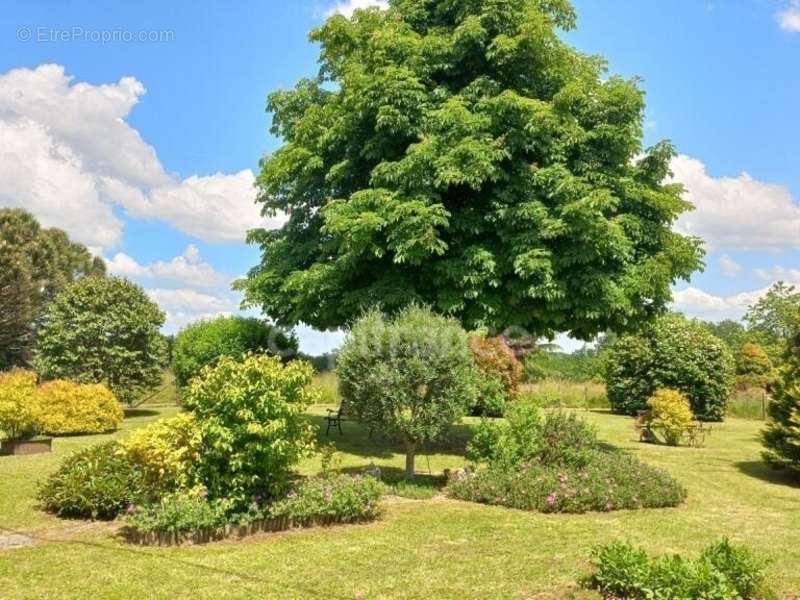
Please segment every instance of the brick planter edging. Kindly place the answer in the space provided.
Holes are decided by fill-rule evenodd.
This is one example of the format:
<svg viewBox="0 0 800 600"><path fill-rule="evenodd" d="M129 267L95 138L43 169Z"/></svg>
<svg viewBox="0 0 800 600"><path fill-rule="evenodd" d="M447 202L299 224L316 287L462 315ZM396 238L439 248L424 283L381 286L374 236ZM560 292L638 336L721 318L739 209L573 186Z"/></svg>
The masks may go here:
<svg viewBox="0 0 800 600"><path fill-rule="evenodd" d="M347 524L362 523L374 520L365 518L357 519L329 516L300 519L294 519L287 517L259 520L246 525L230 524L215 528L205 528L180 532L150 532L142 533L130 527L124 527L121 532L123 537L128 543L146 546L175 546L183 544L201 544L233 538L239 539L261 533L286 531L292 529Z"/></svg>

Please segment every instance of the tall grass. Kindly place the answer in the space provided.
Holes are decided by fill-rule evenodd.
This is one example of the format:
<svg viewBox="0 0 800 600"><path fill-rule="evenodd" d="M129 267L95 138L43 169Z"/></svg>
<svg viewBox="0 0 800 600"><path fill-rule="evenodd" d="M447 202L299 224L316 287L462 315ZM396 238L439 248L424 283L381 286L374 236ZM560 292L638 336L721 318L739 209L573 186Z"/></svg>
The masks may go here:
<svg viewBox="0 0 800 600"><path fill-rule="evenodd" d="M338 405L341 401L338 393L338 380L336 374L332 372L326 372L315 375L311 386L313 390L317 391L320 396L320 404Z"/></svg>
<svg viewBox="0 0 800 600"><path fill-rule="evenodd" d="M538 382L522 386L522 399L543 408L583 408L587 409L598 408L608 408L609 404L606 395L605 384L591 381L579 382L569 380L548 378Z"/></svg>
<svg viewBox="0 0 800 600"><path fill-rule="evenodd" d="M727 410L727 416L751 419L765 419L767 414L770 398L763 388L755 387L749 387L745 388L738 388L733 391L729 400Z"/></svg>

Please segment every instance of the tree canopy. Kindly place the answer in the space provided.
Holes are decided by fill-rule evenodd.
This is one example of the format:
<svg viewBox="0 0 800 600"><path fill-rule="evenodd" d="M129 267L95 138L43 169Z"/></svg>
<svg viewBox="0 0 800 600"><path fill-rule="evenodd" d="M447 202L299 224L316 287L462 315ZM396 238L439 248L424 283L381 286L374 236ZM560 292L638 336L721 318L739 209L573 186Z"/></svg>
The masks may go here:
<svg viewBox="0 0 800 600"><path fill-rule="evenodd" d="M760 343L765 349L773 363L779 364L783 362L786 345L792 337L800 321L800 291L794 286L781 282L776 282L754 305L750 307L744 318L751 338Z"/></svg>
<svg viewBox="0 0 800 600"><path fill-rule="evenodd" d="M679 185L665 183L674 149L667 141L642 149L643 93L635 81L607 75L602 58L583 55L561 41L556 30L573 28L576 16L568 0L392 0L389 10L356 10L351 19L335 15L309 35L320 47L320 74L269 96L273 133L285 143L262 161L257 183L264 214L287 213L288 221L279 231L253 230L247 239L261 247L262 260L240 284L247 304L259 306L280 324L291 325L301 321L322 329L346 325L374 303L391 313L415 301L458 318L468 328L498 331L513 326L538 336L564 331L586 340L602 331L627 330L661 312L671 299L671 285L701 267L701 241L674 233L672 223L689 207Z"/></svg>
<svg viewBox="0 0 800 600"><path fill-rule="evenodd" d="M0 368L26 363L33 340L34 327L48 302L67 284L85 275L101 275L105 273L105 266L102 259L92 256L85 246L69 240L65 232L54 228L42 228L33 215L22 209L0 208Z"/></svg>

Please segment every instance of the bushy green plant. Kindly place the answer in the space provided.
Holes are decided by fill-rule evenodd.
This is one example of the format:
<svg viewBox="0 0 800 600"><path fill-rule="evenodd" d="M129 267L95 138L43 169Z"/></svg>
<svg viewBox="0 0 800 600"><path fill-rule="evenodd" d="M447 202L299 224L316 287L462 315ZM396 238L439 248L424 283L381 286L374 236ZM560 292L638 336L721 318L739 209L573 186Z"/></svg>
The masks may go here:
<svg viewBox="0 0 800 600"><path fill-rule="evenodd" d="M108 388L101 384L81 384L63 380L55 380L42 384L37 391L37 401L39 405L39 415L38 420L40 432L52 435L89 434L107 432L116 430L124 416L120 402Z"/></svg>
<svg viewBox="0 0 800 600"><path fill-rule="evenodd" d="M10 371L0 373L0 434L12 440L17 440L31 437L38 431L39 417L39 404L36 397L36 385L37 377L35 373L20 369L14 369Z"/></svg>
<svg viewBox="0 0 800 600"><path fill-rule="evenodd" d="M736 366L737 384L741 386L750 386L765 387L772 383L774 379L774 371L772 363L767 353L759 344L749 342L743 344L736 355Z"/></svg>
<svg viewBox="0 0 800 600"><path fill-rule="evenodd" d="M473 359L477 368L477 381L478 385L476 402L471 409L473 416L499 417L503 415L507 404L517 399L522 375L522 367L512 351L500 337L485 337L473 334L469 339L469 344Z"/></svg>
<svg viewBox="0 0 800 600"><path fill-rule="evenodd" d="M383 491L383 485L373 477L363 476L337 475L337 476L304 479L294 486L286 497L275 502L269 507L268 516L275 518L285 517L301 523L308 520L328 518L343 522L355 522L371 520L379 515L379 501Z"/></svg>
<svg viewBox="0 0 800 600"><path fill-rule="evenodd" d="M203 490L196 489L166 495L155 503L143 506L130 506L126 513L126 525L140 533L176 533L207 529L212 529L223 526L229 521L229 517L226 503L221 501L210 501Z"/></svg>
<svg viewBox="0 0 800 600"><path fill-rule="evenodd" d="M689 429L694 418L688 399L678 391L667 389L659 389L646 401L650 412L648 419L649 426L663 434L665 442L669 445L677 446L684 435Z"/></svg>
<svg viewBox="0 0 800 600"><path fill-rule="evenodd" d="M800 326L790 340L784 356L784 366L780 377L773 390L772 399L768 409L770 420L761 437L767 449L764 454L764 458L771 466L782 469L786 468L800 475Z"/></svg>
<svg viewBox="0 0 800 600"><path fill-rule="evenodd" d="M314 447L314 431L303 415L304 411L317 398L309 388L314 371L307 362L293 361L284 365L278 357L263 355L249 355L240 360L222 356L213 366L204 367L199 376L192 380L185 395L185 405L194 415L201 438L201 455L196 467L199 480L207 489L212 499L227 497L234 499L240 506L248 502L251 496L277 497L286 489L290 469Z"/></svg>
<svg viewBox="0 0 800 600"><path fill-rule="evenodd" d="M702 324L671 314L658 319L641 334L623 336L612 345L604 362L608 397L614 412L633 414L645 407L646 402L658 388L677 389L689 399L693 413L701 420L722 420L733 382L734 362L728 346L712 334Z"/></svg>
<svg viewBox="0 0 800 600"><path fill-rule="evenodd" d="M55 472L48 477L39 490L38 497L44 509L60 516L99 519L112 519L129 505L143 500L143 485L141 471L128 459L124 447L118 442L112 441L83 449L66 458Z"/></svg>
<svg viewBox="0 0 800 600"><path fill-rule="evenodd" d="M159 420L144 427L135 430L124 442L124 446L130 460L141 470L144 486L154 494L190 488L195 482L195 465L201 460L202 440L201 433L194 417L191 413L182 413L173 417Z"/></svg>
<svg viewBox="0 0 800 600"><path fill-rule="evenodd" d="M227 356L237 359L248 353L267 353L284 356L294 356L298 349L297 339L293 334L271 325L260 319L237 316L223 316L213 319L199 321L189 325L180 331L175 338L172 350L172 368L179 386L186 386L205 366L213 364L220 356Z"/></svg>
<svg viewBox="0 0 800 600"><path fill-rule="evenodd" d="M103 383L122 401L131 402L144 392L160 383L165 346L160 330L166 316L140 287L127 280L115 277L86 277L63 288L48 306L41 326L38 332L34 364L43 379L66 379L82 383Z"/></svg>
<svg viewBox="0 0 800 600"><path fill-rule="evenodd" d="M675 555L651 559L644 551L624 542L613 542L595 549L593 561L595 570L591 579L592 584L608 598L628 598L632 600L672 600L676 599L747 600L772 597L766 585L762 561L757 560L748 548L731 544L726 538L709 546L694 560Z"/></svg>
<svg viewBox="0 0 800 600"><path fill-rule="evenodd" d="M474 367L467 341L467 334L456 321L435 314L427 308L411 306L402 310L393 318L387 318L377 310L370 311L355 323L348 335L337 358L337 372L340 383L340 392L346 411L375 432L401 438L406 452L406 478L413 477L415 451L426 441L441 438L451 424L463 416L475 399Z"/></svg>
<svg viewBox="0 0 800 600"><path fill-rule="evenodd" d="M505 422L497 423L482 420L467 448L467 455L472 461L506 465L512 468L526 462L535 462L551 466L582 467L599 447L594 431L573 413L561 412L547 413L543 417L537 408L529 404L518 404L509 409Z"/></svg>

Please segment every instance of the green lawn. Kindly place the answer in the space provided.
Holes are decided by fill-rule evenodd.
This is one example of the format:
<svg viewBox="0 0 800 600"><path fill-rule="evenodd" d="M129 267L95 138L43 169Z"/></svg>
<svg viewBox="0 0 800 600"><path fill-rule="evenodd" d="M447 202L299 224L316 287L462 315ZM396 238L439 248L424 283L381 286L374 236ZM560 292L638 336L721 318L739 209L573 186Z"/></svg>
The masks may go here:
<svg viewBox="0 0 800 600"><path fill-rule="evenodd" d="M779 594L800 590L800 489L765 469L759 461L758 421L733 419L716 427L703 449L655 447L636 442L631 419L600 412L582 412L598 429L601 439L631 450L647 462L665 467L689 488L689 500L679 508L568 516L539 514L451 501L423 490L400 488L402 494L421 498L387 498L383 519L373 524L289 532L201 546L162 549L131 547L115 538L112 525L61 521L35 510L34 485L70 450L102 440L107 436L56 439L52 456L0 458L0 527L30 534L37 542L29 547L0 551L0 596L3 600L52 598L597 598L574 585L587 570L586 559L595 544L623 537L654 552L698 552L703 546L723 536L748 544L770 560L769 578ZM398 479L404 462L401 450L380 439L370 440L355 424L344 423L344 437L332 432L330 438L344 454L343 468L359 469L374 461L389 479ZM454 442L431 449L417 460L417 472L434 474L423 483L434 487L442 469L464 463L460 454L470 431L468 422L457 429ZM175 408L154 406L127 419L119 436ZM312 408L310 418L321 425L325 406ZM308 474L318 468L318 459L309 459L300 469Z"/></svg>

